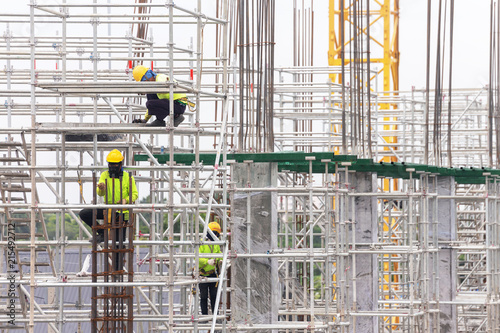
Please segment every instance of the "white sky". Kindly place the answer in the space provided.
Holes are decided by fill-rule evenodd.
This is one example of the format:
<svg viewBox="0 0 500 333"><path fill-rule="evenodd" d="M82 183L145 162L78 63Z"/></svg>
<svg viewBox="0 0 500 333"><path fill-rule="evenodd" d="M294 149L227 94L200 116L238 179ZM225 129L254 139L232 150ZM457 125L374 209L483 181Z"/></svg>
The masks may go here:
<svg viewBox="0 0 500 333"><path fill-rule="evenodd" d="M474 1L455 1L455 9L453 51L453 88L477 88L488 84L489 66L490 0L476 0ZM400 74L400 90L407 90L414 86L418 88L425 88L427 29L427 1L421 0L402 0L400 4L400 51L401 55ZM435 15L438 10L437 1L433 1L433 26L430 35L437 36L437 20ZM431 78L432 88L434 84L434 75L436 48L434 38L431 52L432 58L431 67L433 71ZM450 56L446 55L445 66L448 70ZM446 38L446 49L449 50L449 34ZM446 74L445 86L448 87L448 74ZM445 2L450 2L443 0L443 7Z"/></svg>
<svg viewBox="0 0 500 333"><path fill-rule="evenodd" d="M454 87L460 88L471 87L478 88L488 83L489 45L489 0L475 0L473 4L469 1L455 1L455 19L453 69ZM425 88L426 52L427 0L402 0L400 4L400 90L408 90L413 86L417 88ZM292 39L291 31L292 23L292 10L293 0L276 0L276 55L275 59L277 67L291 65ZM328 37L328 1L324 0L314 0L315 22L314 63L319 66L327 65ZM29 0L18 0L10 3L6 11L10 13L19 12L29 13ZM438 1L433 1L432 37L437 34L437 17ZM10 26L14 33L29 36L29 24ZM36 33L42 35L52 33L49 24L38 24ZM434 82L435 55L435 37L433 37L431 56L432 58L431 67L432 71L431 82ZM215 1L207 1L202 2L204 11L212 14ZM197 1L185 0L177 3L187 8L194 8ZM161 40L161 28L157 24L152 29L156 41ZM52 4L60 2L55 0L37 0L38 5L46 3ZM180 36L177 44L186 46L190 43ZM133 5L133 0L111 0L111 3L123 3L128 1ZM447 71L449 64L449 59L447 54L444 65ZM0 31L5 31L6 23L0 23ZM449 50L449 36L446 36L446 49ZM107 24L101 24L100 28L107 32ZM92 0L82 0L77 3L92 3ZM92 12L91 7L77 11ZM112 29L112 34L117 34L117 29L116 25ZM443 6L449 4L449 0L443 0ZM77 9L71 8L69 13L75 13ZM99 3L106 3L108 0L99 0ZM108 10L100 7L100 13ZM128 8L116 10L127 12ZM306 0L306 8L311 1ZM445 74L446 82L449 74ZM302 0L296 2L302 5ZM210 38L208 32L205 38ZM211 43L206 43L208 48ZM125 30L119 34L125 34Z"/></svg>

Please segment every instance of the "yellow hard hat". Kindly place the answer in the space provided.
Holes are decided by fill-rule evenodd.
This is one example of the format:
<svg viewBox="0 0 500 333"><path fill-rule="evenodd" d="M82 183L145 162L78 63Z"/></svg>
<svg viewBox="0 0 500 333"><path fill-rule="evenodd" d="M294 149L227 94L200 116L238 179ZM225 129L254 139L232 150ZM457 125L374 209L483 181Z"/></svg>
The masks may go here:
<svg viewBox="0 0 500 333"><path fill-rule="evenodd" d="M149 68L146 67L141 65L137 65L133 70L133 76L136 81L139 82L143 79L142 78L149 69Z"/></svg>
<svg viewBox="0 0 500 333"><path fill-rule="evenodd" d="M108 154L106 160L110 163L118 163L122 161L123 161L124 158L120 151L119 151L116 149L114 149Z"/></svg>
<svg viewBox="0 0 500 333"><path fill-rule="evenodd" d="M210 222L208 225L208 226L212 231L217 232L220 234L221 232L221 228L218 222Z"/></svg>

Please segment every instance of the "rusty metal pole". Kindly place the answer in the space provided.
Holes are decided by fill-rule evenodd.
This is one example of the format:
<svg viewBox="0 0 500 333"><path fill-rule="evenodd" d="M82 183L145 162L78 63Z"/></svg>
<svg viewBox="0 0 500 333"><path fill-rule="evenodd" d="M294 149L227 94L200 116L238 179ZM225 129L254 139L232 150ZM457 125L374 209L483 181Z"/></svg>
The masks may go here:
<svg viewBox="0 0 500 333"><path fill-rule="evenodd" d="M92 246L92 283L97 283L97 244L95 240L97 235L96 228L96 218L97 212L95 206L92 210L92 235L93 239ZM92 289L91 320L91 333L97 333L97 287L92 285ZM95 169L92 173L93 185L93 204L95 205L97 201L96 186L96 176Z"/></svg>
<svg viewBox="0 0 500 333"><path fill-rule="evenodd" d="M430 49L431 19L431 0L428 0L427 13L427 44L426 67L426 100L424 114L424 123L425 121L424 130L424 164L428 164L429 160L429 108L430 104L429 100L430 88Z"/></svg>
<svg viewBox="0 0 500 333"><path fill-rule="evenodd" d="M129 210L129 215L128 228L129 232L128 241L128 254L127 258L128 268L127 266L128 281L129 283L133 282L133 261L134 251L133 240L132 238L134 233L133 228L135 220L133 210L131 207ZM133 287L129 286L126 287L128 312L127 317L127 333L133 333ZM132 204L133 181L131 175L129 175L129 199L128 203Z"/></svg>

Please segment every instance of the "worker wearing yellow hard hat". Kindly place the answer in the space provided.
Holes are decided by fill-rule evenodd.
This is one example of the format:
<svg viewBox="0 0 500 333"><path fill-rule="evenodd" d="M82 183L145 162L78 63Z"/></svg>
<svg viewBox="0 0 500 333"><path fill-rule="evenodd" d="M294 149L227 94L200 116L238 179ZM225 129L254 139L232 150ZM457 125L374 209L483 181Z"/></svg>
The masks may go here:
<svg viewBox="0 0 500 333"><path fill-rule="evenodd" d="M105 204L126 204L133 203L138 197L138 193L134 177L127 172L123 170L123 162L124 158L120 151L114 148L107 156L106 160L108 163L108 170L102 173L98 182L96 191L98 195L105 198ZM93 209L85 208L78 213L80 217L88 226L92 227L93 223ZM123 214L122 220L126 222L129 220L129 211L126 209L122 210L118 209L115 217L117 222L120 218L120 214ZM104 239L104 229L97 229L96 243L101 243ZM96 209L96 219L100 220L104 219L105 209ZM117 234L114 241L118 240L119 235ZM108 215L110 221L114 218ZM131 202L129 202L130 198L131 193ZM112 235L108 237L111 239Z"/></svg>
<svg viewBox="0 0 500 333"><path fill-rule="evenodd" d="M200 307L203 315L208 315L208 298L210 298L211 308L213 313L215 309L215 304L217 293L217 282L203 282L199 284L200 294ZM218 265L222 258L199 258L199 272L200 276L209 278L217 276ZM199 254L214 253L222 253L219 245L202 244L199 248ZM218 222L211 222L207 225L218 239L222 231ZM212 241L214 240L211 234L207 232L207 240Z"/></svg>
<svg viewBox="0 0 500 333"><path fill-rule="evenodd" d="M166 126L164 119L170 115L170 94L166 93L159 93L157 94L147 94L147 100L146 104L147 110L144 119L134 119L132 123L147 123L152 116L156 116L156 120L146 126ZM157 74L150 69L142 65L138 65L133 70L133 77L138 82L146 81L161 82L165 82L169 81L169 77L163 74ZM184 119L183 113L184 114L188 101L185 93L173 93L174 105L174 126L177 127Z"/></svg>

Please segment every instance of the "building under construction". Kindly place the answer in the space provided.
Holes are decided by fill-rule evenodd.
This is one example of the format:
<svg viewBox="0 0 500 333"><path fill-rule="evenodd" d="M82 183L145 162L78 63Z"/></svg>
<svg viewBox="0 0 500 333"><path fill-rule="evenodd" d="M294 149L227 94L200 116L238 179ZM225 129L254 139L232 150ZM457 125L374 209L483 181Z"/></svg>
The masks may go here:
<svg viewBox="0 0 500 333"><path fill-rule="evenodd" d="M426 88L404 92L399 89L399 41L399 0L333 0L327 1L221 0L200 1L146 0L26 0L19 11L3 9L0 20L3 37L0 44L0 95L3 105L0 115L0 218L2 257L0 261L0 332L346 332L500 332L500 152L498 148L499 3L491 0L489 51L489 82L484 87L453 89L453 54L454 28L460 21L454 13L455 1L427 1L427 56L415 65L415 70L426 71ZM125 170L135 178L140 199L113 206L95 194L99 175L109 168L105 158L114 148L123 153ZM185 93L190 102L179 127L170 116L163 127L132 122L145 114L146 94ZM199 274L200 246L207 243L208 223L218 221L223 231L211 244L220 244L218 275L209 279ZM129 210L127 221L110 213L90 229L78 215L84 209ZM199 284L214 281L218 287L214 310L208 315L201 315ZM135 82L132 69L140 64L169 77L168 82ZM316 46L329 44L324 64L317 66ZM94 242L98 228L106 231L105 243ZM279 26L277 17L289 15L290 26ZM286 40L288 60L277 54ZM328 32L328 41L318 40L317 31ZM318 24L318 9L329 22ZM128 229L124 238L111 231Z"/></svg>

